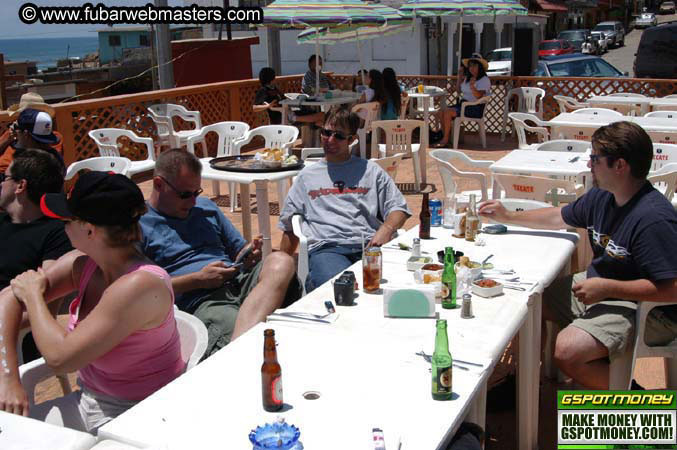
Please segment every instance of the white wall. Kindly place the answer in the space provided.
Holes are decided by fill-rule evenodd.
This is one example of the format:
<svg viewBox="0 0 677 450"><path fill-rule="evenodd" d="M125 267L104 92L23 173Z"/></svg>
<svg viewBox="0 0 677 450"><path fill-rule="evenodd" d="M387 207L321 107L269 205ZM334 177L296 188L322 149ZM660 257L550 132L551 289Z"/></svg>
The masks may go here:
<svg viewBox="0 0 677 450"><path fill-rule="evenodd" d="M399 74L417 74L422 73L425 56L422 51L422 28L419 24L414 30L408 30L395 35L360 42L362 61L367 70L374 68L381 70L386 67L391 67ZM300 31L292 30L281 30L280 35L280 42L282 66L282 75L305 73L308 67L307 62L309 57L315 53L315 44L296 44L296 38ZM359 68L357 42L341 44L320 46L320 53L324 61L324 70L344 74L356 74ZM256 75L262 67L268 66L267 55L267 35L265 27L255 31L243 31L233 32L234 36L248 36L259 35L260 44L252 47L252 73Z"/></svg>

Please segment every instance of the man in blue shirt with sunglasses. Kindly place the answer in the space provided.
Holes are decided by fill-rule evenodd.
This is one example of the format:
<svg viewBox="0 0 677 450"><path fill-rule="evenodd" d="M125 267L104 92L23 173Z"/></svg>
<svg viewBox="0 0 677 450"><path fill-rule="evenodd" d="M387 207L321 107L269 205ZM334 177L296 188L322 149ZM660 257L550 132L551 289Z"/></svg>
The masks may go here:
<svg viewBox="0 0 677 450"><path fill-rule="evenodd" d="M303 233L308 237L309 251L309 276L306 282L306 291L311 291L351 265L361 259L362 239L368 240L368 245L380 246L391 240L394 232L401 227L411 214L404 198L391 177L375 163L351 155L349 145L355 136L360 118L342 107L330 114L321 132L325 158L301 171L290 190L281 213L278 227L284 231L280 246L281 250L293 256L299 240L293 233L291 221L292 215L299 214L304 217Z"/></svg>
<svg viewBox="0 0 677 450"><path fill-rule="evenodd" d="M201 163L193 154L180 149L172 149L161 154L156 161L153 183L153 191L148 202L148 211L140 220L143 233L142 251L171 275L177 306L201 319L208 328L208 345L206 357L215 352L265 318L276 309L290 304L301 296L301 289L296 278L293 258L282 252L274 252L261 262L261 237L256 237L249 245L215 203L205 197L201 197Z"/></svg>

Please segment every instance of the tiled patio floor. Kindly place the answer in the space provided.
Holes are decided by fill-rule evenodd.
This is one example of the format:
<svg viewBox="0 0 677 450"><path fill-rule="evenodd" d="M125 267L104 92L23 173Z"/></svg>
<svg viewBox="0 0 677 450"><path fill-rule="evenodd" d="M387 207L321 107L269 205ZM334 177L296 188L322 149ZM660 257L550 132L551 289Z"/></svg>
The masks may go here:
<svg viewBox="0 0 677 450"><path fill-rule="evenodd" d="M489 436L486 449L512 450L517 448L516 437L516 410L512 390L508 389L499 389L494 396L491 392L489 396L497 401L490 403L487 415L487 429ZM556 448L556 390L569 388L566 384L559 385L551 380L544 380L541 389L541 406L539 438L540 448L546 450ZM487 136L488 149L482 150L477 135L470 134L461 145L466 153L473 159L497 160L516 147L516 140L509 137L502 143L498 136ZM662 358L648 358L638 361L635 377L640 384L647 388L665 388L665 376ZM242 221L239 206L235 213L231 213L228 208L229 203L227 195L215 198L213 194L211 182L203 182L204 194L218 203L228 218L241 230ZM278 248L282 232L276 228L279 212L275 185L270 185L269 192L271 208L272 246ZM431 198L443 198L443 188L439 175L431 158L427 157L428 183L432 192ZM418 224L418 216L421 206L421 194L407 194L406 199L414 215L404 224L407 229ZM398 168L397 183L410 183L414 180L411 160L405 160ZM504 363L498 365L493 380L501 379L514 369L514 357L506 355ZM59 394L59 389L54 382L43 387L38 396L39 400L51 398ZM146 198L153 188L150 181L139 183ZM258 233L257 217L252 217L253 236ZM252 193L250 200L252 207L252 214L256 214L255 197ZM479 187L461 184L460 189L476 189ZM222 195L228 193L227 187L224 183L221 188ZM505 391L505 396L499 393Z"/></svg>

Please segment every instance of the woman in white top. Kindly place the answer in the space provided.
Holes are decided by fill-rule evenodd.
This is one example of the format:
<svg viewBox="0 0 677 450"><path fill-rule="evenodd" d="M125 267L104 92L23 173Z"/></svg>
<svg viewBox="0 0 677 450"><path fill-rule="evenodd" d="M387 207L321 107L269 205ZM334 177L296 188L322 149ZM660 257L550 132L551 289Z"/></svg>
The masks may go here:
<svg viewBox="0 0 677 450"><path fill-rule="evenodd" d="M488 65L487 61L481 58L471 58L463 60L463 64L459 69L457 80L457 91L461 93L462 97L456 106L443 111L443 137L434 147L447 147L449 142L453 119L460 115L461 107L462 103L475 101L489 94L490 92L491 84L486 72ZM485 106L485 104L466 106L465 113L465 117L476 118L482 118Z"/></svg>

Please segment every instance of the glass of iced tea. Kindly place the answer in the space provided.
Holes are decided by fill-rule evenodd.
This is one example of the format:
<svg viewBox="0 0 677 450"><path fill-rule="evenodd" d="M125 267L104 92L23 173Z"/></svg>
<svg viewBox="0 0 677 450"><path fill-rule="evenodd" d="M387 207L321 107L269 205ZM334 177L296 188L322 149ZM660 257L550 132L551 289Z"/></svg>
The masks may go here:
<svg viewBox="0 0 677 450"><path fill-rule="evenodd" d="M380 289L381 269L381 250L377 247L369 247L363 254L362 262L363 264L363 290L368 293L377 291Z"/></svg>

